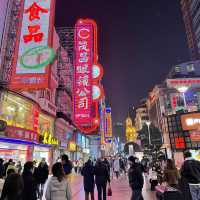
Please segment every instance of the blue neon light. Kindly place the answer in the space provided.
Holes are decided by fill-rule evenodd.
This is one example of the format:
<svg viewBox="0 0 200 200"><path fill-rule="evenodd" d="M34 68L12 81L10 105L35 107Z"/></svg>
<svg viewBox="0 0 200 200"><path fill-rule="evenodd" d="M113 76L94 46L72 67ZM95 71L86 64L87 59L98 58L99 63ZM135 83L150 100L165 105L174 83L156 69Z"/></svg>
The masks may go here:
<svg viewBox="0 0 200 200"><path fill-rule="evenodd" d="M35 143L35 142L21 140L8 138L0 138L0 142L4 142L17 144L28 145L34 145L44 147L50 147L48 148L52 147L52 145L44 144Z"/></svg>

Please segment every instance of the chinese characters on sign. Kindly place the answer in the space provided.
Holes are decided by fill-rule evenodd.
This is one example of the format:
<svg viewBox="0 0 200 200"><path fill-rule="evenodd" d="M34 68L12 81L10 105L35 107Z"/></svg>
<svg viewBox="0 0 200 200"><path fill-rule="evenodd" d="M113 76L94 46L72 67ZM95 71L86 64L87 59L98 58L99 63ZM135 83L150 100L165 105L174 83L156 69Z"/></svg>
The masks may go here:
<svg viewBox="0 0 200 200"><path fill-rule="evenodd" d="M20 128L9 126L7 126L6 129L6 136L11 138L20 139L33 142L38 142L37 132L33 131Z"/></svg>
<svg viewBox="0 0 200 200"><path fill-rule="evenodd" d="M76 123L76 124L80 125L81 124L86 124L91 122L92 92L92 75L93 53L93 28L92 24L87 24L83 23L83 24L78 23L77 25L76 23L75 38L75 49L76 53L75 66L74 89L74 119Z"/></svg>
<svg viewBox="0 0 200 200"><path fill-rule="evenodd" d="M48 87L49 74L49 65L52 59L52 52L49 47L53 41L50 40L53 32L53 25L52 21L54 13L54 0L47 0L43 1L39 0L24 0L24 8L21 9L22 15L21 14L22 20L21 31L19 31L19 44L17 44L16 52L15 53L13 66L14 66L10 87L13 89L40 89Z"/></svg>

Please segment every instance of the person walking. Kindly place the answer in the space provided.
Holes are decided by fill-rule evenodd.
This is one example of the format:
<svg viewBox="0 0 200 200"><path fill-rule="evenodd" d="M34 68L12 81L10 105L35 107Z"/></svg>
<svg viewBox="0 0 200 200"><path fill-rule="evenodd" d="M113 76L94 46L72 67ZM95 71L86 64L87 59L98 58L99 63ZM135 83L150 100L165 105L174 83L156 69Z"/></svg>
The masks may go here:
<svg viewBox="0 0 200 200"><path fill-rule="evenodd" d="M78 173L81 174L81 172L83 165L83 160L80 158L78 162Z"/></svg>
<svg viewBox="0 0 200 200"><path fill-rule="evenodd" d="M178 182L180 178L180 175L177 168L176 169L175 164L173 160L171 159L167 159L166 164L166 168L164 170L164 178L163 178L166 183L170 186L176 188L178 188Z"/></svg>
<svg viewBox="0 0 200 200"><path fill-rule="evenodd" d="M37 184L35 179L33 175L34 167L34 165L32 161L29 161L25 163L24 168L22 175L24 183L24 189L22 195L22 199L25 200L37 200L37 193L36 195L37 188Z"/></svg>
<svg viewBox="0 0 200 200"><path fill-rule="evenodd" d="M23 179L22 178L19 174L15 173L14 173L10 175L6 178L1 195L1 196L0 200L22 200L22 194L24 187Z"/></svg>
<svg viewBox="0 0 200 200"><path fill-rule="evenodd" d="M106 166L109 173L110 176L110 164L107 158L104 158L103 164Z"/></svg>
<svg viewBox="0 0 200 200"><path fill-rule="evenodd" d="M78 160L74 161L74 170L77 175L78 171Z"/></svg>
<svg viewBox="0 0 200 200"><path fill-rule="evenodd" d="M42 159L38 166L35 170L37 170L33 173L36 175L36 180L38 185L37 188L38 186L39 197L40 199L43 195L44 185L45 185L47 178L48 180L49 171L48 166L45 159L46 158L42 158Z"/></svg>
<svg viewBox="0 0 200 200"><path fill-rule="evenodd" d="M21 174L22 168L22 166L21 161L18 161L16 165L16 167L17 173Z"/></svg>
<svg viewBox="0 0 200 200"><path fill-rule="evenodd" d="M120 162L118 157L116 157L113 164L114 171L116 175L117 180L118 179L120 170Z"/></svg>
<svg viewBox="0 0 200 200"><path fill-rule="evenodd" d="M4 172L4 166L3 163L4 161L1 157L0 159L0 178L3 178Z"/></svg>
<svg viewBox="0 0 200 200"><path fill-rule="evenodd" d="M61 158L63 169L64 169L65 177L68 181L70 184L71 180L71 175L73 167L73 165L71 161L69 159L68 155L64 154L64 156L63 154Z"/></svg>
<svg viewBox="0 0 200 200"><path fill-rule="evenodd" d="M3 175L5 178L7 174L6 174L8 166L11 164L9 163L13 163L13 160L12 159L8 159L10 160L4 164L4 170Z"/></svg>
<svg viewBox="0 0 200 200"><path fill-rule="evenodd" d="M50 179L48 183L45 195L46 200L70 200L72 199L71 194L71 192L68 181L65 179L65 175L64 170L61 163L59 162L58 162L53 165L52 170L53 175Z"/></svg>
<svg viewBox="0 0 200 200"><path fill-rule="evenodd" d="M142 174L141 167L135 161L137 158L130 156L128 159L130 166L128 173L129 183L130 186L132 190L132 195L131 200L143 200L142 191L144 183L143 175Z"/></svg>
<svg viewBox="0 0 200 200"><path fill-rule="evenodd" d="M9 164L6 169L6 176L8 176L8 174L13 172L16 173L17 173L17 168L16 170L15 163L12 161L10 161Z"/></svg>
<svg viewBox="0 0 200 200"><path fill-rule="evenodd" d="M82 169L81 173L83 177L84 181L83 179L84 184L85 196L85 200L89 200L89 193L91 196L91 200L94 200L94 186L95 188L94 179L94 167L91 160L89 159L85 164Z"/></svg>
<svg viewBox="0 0 200 200"><path fill-rule="evenodd" d="M95 176L95 180L97 188L98 194L98 200L106 200L106 193L107 183L111 184L110 183L110 178L109 173L107 168L103 163L101 160L102 159L98 159L95 166L94 172ZM103 194L103 199L102 197Z"/></svg>
<svg viewBox="0 0 200 200"><path fill-rule="evenodd" d="M183 192L184 200L195 200L200 199L200 162L192 158L192 156L191 152L187 151L185 151L184 154L184 158L185 160L182 166L180 171L181 173L181 179L180 184L182 192Z"/></svg>

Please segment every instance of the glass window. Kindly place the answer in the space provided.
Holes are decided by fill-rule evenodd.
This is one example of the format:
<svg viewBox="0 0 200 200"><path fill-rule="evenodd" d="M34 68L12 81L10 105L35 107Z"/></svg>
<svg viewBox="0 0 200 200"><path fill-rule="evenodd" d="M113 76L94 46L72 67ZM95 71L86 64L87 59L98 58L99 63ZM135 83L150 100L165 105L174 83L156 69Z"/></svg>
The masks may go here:
<svg viewBox="0 0 200 200"><path fill-rule="evenodd" d="M34 106L32 102L21 97L10 93L4 93L2 97L2 100L0 106L0 118L1 120L5 120L9 126L13 126L30 130L34 130L34 115L29 114L34 112Z"/></svg>
<svg viewBox="0 0 200 200"><path fill-rule="evenodd" d="M40 113L39 116L39 133L40 135L44 135L45 132L47 132L47 133L52 135L53 137L54 129L54 119L51 117L42 113Z"/></svg>

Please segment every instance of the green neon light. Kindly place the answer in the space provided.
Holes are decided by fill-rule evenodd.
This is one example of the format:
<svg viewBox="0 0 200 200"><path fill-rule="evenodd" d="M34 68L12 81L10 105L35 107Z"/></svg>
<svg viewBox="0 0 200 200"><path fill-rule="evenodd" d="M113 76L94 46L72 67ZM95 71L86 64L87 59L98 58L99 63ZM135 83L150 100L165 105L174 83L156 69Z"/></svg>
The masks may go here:
<svg viewBox="0 0 200 200"><path fill-rule="evenodd" d="M49 46L38 46L27 50L20 58L20 63L22 66L23 67L27 69L37 69L42 68L46 66L52 62L54 60L55 56L54 49L52 48L47 47ZM40 63L38 63L34 65L28 65L24 63L25 57L28 56L39 55L43 55L41 54L45 52L43 51L47 51L49 55L47 59Z"/></svg>

